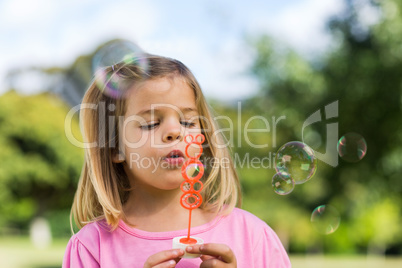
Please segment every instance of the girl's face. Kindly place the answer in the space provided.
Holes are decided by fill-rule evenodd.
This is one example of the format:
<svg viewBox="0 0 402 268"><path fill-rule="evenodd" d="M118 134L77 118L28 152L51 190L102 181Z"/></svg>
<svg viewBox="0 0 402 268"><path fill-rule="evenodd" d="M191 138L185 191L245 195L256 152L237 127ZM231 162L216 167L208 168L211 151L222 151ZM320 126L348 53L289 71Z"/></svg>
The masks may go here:
<svg viewBox="0 0 402 268"><path fill-rule="evenodd" d="M186 160L185 149L187 144L183 141L186 134L196 135L200 133L199 116L195 102L195 94L182 77L164 77L140 83L132 88L127 100L127 108L123 132L123 136L125 155L125 169L133 188L147 190L171 190L179 188L183 180L181 173L181 167ZM190 147L194 154L197 149Z"/></svg>

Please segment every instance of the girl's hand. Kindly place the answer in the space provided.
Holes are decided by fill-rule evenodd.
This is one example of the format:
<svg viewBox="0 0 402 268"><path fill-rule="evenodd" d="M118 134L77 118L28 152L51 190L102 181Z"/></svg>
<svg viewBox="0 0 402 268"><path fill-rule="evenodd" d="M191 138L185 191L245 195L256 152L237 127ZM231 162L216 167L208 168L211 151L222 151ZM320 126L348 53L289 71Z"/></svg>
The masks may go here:
<svg viewBox="0 0 402 268"><path fill-rule="evenodd" d="M172 250L167 250L159 252L150 256L147 260L144 265L144 268L148 268L152 267L157 268L162 268L175 267L178 262L180 261L180 257L184 255L184 251L181 249L170 249Z"/></svg>
<svg viewBox="0 0 402 268"><path fill-rule="evenodd" d="M214 267L237 267L237 263L236 258L232 250L228 246L224 244L208 243L208 244L188 246L185 250L190 253L202 254L201 258L203 262L202 262L200 266L201 268Z"/></svg>

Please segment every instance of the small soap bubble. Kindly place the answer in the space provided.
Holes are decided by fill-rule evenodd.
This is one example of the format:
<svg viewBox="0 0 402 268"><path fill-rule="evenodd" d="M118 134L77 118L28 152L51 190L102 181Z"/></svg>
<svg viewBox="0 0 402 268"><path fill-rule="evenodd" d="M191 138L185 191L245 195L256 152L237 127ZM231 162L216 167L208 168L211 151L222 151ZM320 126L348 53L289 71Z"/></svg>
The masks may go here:
<svg viewBox="0 0 402 268"><path fill-rule="evenodd" d="M280 195L286 195L292 192L294 188L295 184L294 180L292 178L288 173L284 172L280 173L277 173L273 176L272 181L272 186L275 192L276 193Z"/></svg>
<svg viewBox="0 0 402 268"><path fill-rule="evenodd" d="M285 173L290 175L296 184L301 184L309 180L314 174L316 170L317 166L317 160L312 149L305 144L301 142L294 141L287 143L281 147L279 149L275 156L276 170L279 173Z"/></svg>
<svg viewBox="0 0 402 268"><path fill-rule="evenodd" d="M193 163L195 164L189 164L186 169L186 173L189 179L191 179L197 177L199 175L201 168L199 165L200 164Z"/></svg>
<svg viewBox="0 0 402 268"><path fill-rule="evenodd" d="M330 234L335 232L338 228L340 224L340 220L341 220L339 212L333 206L329 205L321 205L314 209L311 216L311 221L313 225L318 232L322 234Z"/></svg>
<svg viewBox="0 0 402 268"><path fill-rule="evenodd" d="M148 69L148 64L145 52L135 44L126 40L116 40L108 43L99 49L92 58L92 70L95 76L95 81L99 89L106 95L113 98L117 98L122 97L125 92L122 85L124 84L118 73L119 70L128 65L136 66L142 73L146 73Z"/></svg>
<svg viewBox="0 0 402 268"><path fill-rule="evenodd" d="M341 137L338 143L337 148L339 156L344 160L351 163L355 163L361 160L366 155L367 151L367 145L365 140L360 134L351 132L352 133L348 133Z"/></svg>

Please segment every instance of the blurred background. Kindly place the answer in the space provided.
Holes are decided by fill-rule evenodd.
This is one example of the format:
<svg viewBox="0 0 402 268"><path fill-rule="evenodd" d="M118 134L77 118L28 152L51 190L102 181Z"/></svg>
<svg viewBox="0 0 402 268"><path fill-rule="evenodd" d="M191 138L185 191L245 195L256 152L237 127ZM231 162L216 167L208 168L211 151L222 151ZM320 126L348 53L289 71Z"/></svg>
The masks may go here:
<svg viewBox="0 0 402 268"><path fill-rule="evenodd" d="M93 57L101 48L127 40L134 42L147 52L179 59L193 71L216 114L229 116L234 122L219 121L222 127L234 130L224 132L237 159L265 159L264 167L254 167L237 161L244 197L243 208L265 220L278 234L289 253L293 267L401 267L402 263L402 28L402 2L398 0L325 0L252 1L102 1L2 0L0 4L0 258L0 267L60 267L65 247L70 236L69 212L83 161L83 150L70 143L66 137L64 122L68 111L79 103L92 78ZM280 195L273 191L274 155L282 145L290 141L303 141L323 155L328 147L328 124L337 124L335 136L339 138L348 133L357 133L364 138L367 149L355 162L336 156L336 163L330 164L319 159L315 175L307 182L296 186L290 194ZM249 129L267 129L262 120L247 121L254 116L266 117L271 131L254 131L245 136L240 130L247 124ZM317 227L313 219L319 219L320 207L325 206L330 214ZM80 140L78 119L74 118L70 126L75 137ZM336 103L337 116L329 117L325 106ZM320 119L305 127L306 120L318 111ZM256 144L267 144L261 148L250 145L249 140Z"/></svg>

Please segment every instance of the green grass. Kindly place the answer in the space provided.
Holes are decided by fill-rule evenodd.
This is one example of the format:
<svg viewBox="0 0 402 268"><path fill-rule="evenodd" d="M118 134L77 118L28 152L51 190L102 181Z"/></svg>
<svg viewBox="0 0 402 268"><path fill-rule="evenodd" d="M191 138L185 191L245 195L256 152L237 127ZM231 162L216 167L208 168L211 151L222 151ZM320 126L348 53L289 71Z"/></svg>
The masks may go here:
<svg viewBox="0 0 402 268"><path fill-rule="evenodd" d="M52 268L61 267L63 256L68 240L64 239L54 240L51 247L46 249L35 249L30 242L29 237L0 237L0 266L6 268ZM388 257L384 258L377 256L335 256L313 255L291 255L292 268L336 268L340 267L345 268L376 268L380 267L393 268L397 268L402 267L402 256L395 258Z"/></svg>
<svg viewBox="0 0 402 268"><path fill-rule="evenodd" d="M334 256L312 255L291 255L290 258L292 264L292 268L340 268L338 267L347 268L398 268L402 267L402 257L391 257L369 256L355 255L357 256Z"/></svg>
<svg viewBox="0 0 402 268"><path fill-rule="evenodd" d="M6 268L52 268L61 267L63 256L68 240L64 239L60 240L53 240L51 247L44 249L37 249L33 247L28 237L0 237L0 266Z"/></svg>

